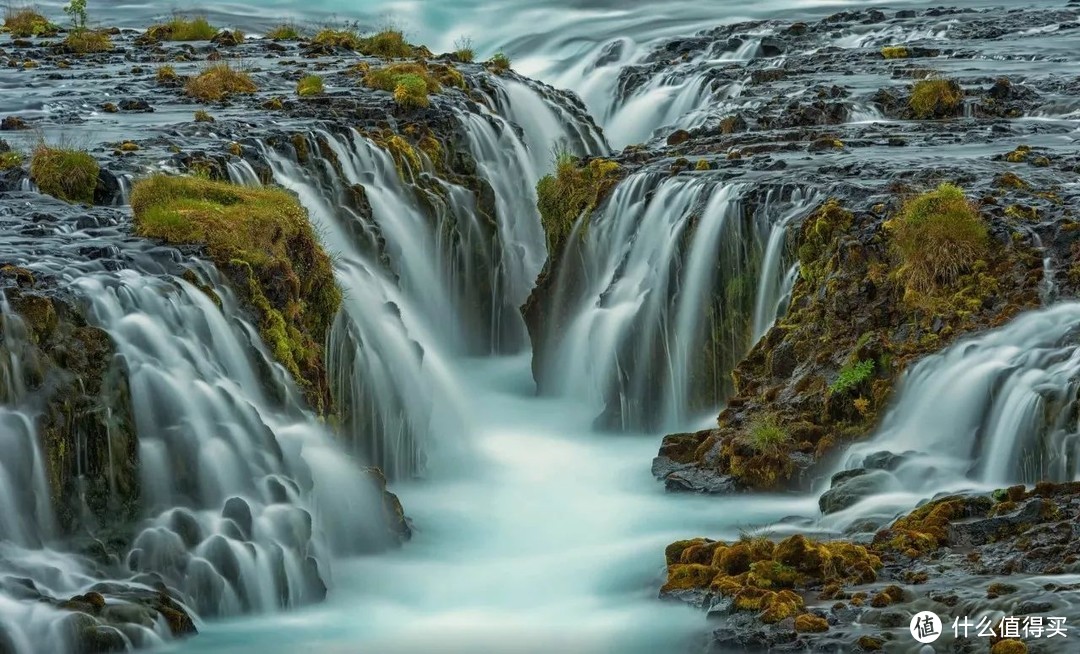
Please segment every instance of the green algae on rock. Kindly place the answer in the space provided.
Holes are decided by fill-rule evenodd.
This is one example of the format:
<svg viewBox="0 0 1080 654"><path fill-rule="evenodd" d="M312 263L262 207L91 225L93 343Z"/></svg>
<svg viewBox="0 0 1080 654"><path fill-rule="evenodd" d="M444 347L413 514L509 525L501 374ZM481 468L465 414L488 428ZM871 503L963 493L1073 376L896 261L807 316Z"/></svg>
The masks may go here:
<svg viewBox="0 0 1080 654"><path fill-rule="evenodd" d="M279 188L254 188L200 178L158 175L135 183L130 197L138 234L176 244L190 244L204 246L209 256L231 281L236 291L257 317L260 332L274 357L293 375L312 407L321 413L330 411L330 396L323 357L323 345L341 302L341 293L334 279L331 259L322 248L304 210L294 196Z"/></svg>

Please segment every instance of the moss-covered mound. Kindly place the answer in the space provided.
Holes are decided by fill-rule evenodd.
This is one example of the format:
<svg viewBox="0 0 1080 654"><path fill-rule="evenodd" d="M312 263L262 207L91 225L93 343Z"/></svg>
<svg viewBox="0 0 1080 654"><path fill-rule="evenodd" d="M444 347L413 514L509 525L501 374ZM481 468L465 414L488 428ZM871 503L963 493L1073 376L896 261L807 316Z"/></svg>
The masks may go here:
<svg viewBox="0 0 1080 654"><path fill-rule="evenodd" d="M404 107L423 108L430 104L429 95L442 92L443 87L465 88L465 81L463 75L453 67L446 64L430 63L423 61L398 63L376 68L364 67L362 81L369 88L386 91L393 94L395 102Z"/></svg>
<svg viewBox="0 0 1080 654"><path fill-rule="evenodd" d="M777 542L761 537L747 538L731 543L699 539L675 542L666 548L667 580L661 590L662 596L688 590L705 590L732 599L733 611L754 611L766 625L799 615L805 607L802 593L815 590L828 597L834 597L844 585L873 583L882 564L879 557L863 546L841 541L817 542L800 534Z"/></svg>
<svg viewBox="0 0 1080 654"><path fill-rule="evenodd" d="M44 37L56 36L59 28L50 22L47 18L31 7L27 6L9 6L5 12L3 27L8 31L13 38Z"/></svg>
<svg viewBox="0 0 1080 654"><path fill-rule="evenodd" d="M253 188L199 178L158 175L136 183L130 196L137 230L143 236L162 239L169 243L201 245L217 266L228 275L240 297L254 311L263 338L276 359L292 373L313 408L323 413L329 410L330 397L323 358L323 345L342 298L334 279L331 259L321 246L303 208L292 194L278 188Z"/></svg>
<svg viewBox="0 0 1080 654"><path fill-rule="evenodd" d="M620 179L618 163L602 159L593 159L583 164L571 155L563 154L558 157L555 172L544 177L537 184L538 205L544 230L547 236L549 254L554 255L561 251L565 241L579 218L592 212Z"/></svg>
<svg viewBox="0 0 1080 654"><path fill-rule="evenodd" d="M41 191L68 202L93 203L94 193L97 186L100 167L96 160L87 152L67 147L40 144L33 152L30 165L30 175Z"/></svg>
<svg viewBox="0 0 1080 654"><path fill-rule="evenodd" d="M346 49L355 51L363 55L388 59L399 59L430 54L426 49L409 44L400 30L388 29L366 37L351 29L339 29L327 28L318 32L312 39L312 44L317 46Z"/></svg>
<svg viewBox="0 0 1080 654"><path fill-rule="evenodd" d="M788 312L733 371L736 394L719 417L717 429L665 437L660 459L724 479L729 488L770 489L797 486L801 472L831 454L839 444L863 438L872 431L901 372L920 357L936 352L960 335L1001 325L1019 313L1040 305L1041 260L1031 243L1005 225L990 239L984 219L958 188L946 185L924 194L898 194L891 217L885 204L857 213L830 199L803 222L798 241L799 275Z"/></svg>
<svg viewBox="0 0 1080 654"><path fill-rule="evenodd" d="M918 81L914 84L909 100L910 117L917 119L945 118L958 116L962 110L964 93L959 84L952 80L937 78Z"/></svg>
<svg viewBox="0 0 1080 654"><path fill-rule="evenodd" d="M253 94L259 89L249 75L242 70L236 69L226 63L220 63L206 68L197 75L189 78L185 86L185 90L188 96L203 101L220 101L233 94Z"/></svg>
<svg viewBox="0 0 1080 654"><path fill-rule="evenodd" d="M204 41L209 40L217 34L217 28L210 24L205 16L186 17L179 15L175 15L167 23L151 25L140 39L144 42L173 41Z"/></svg>

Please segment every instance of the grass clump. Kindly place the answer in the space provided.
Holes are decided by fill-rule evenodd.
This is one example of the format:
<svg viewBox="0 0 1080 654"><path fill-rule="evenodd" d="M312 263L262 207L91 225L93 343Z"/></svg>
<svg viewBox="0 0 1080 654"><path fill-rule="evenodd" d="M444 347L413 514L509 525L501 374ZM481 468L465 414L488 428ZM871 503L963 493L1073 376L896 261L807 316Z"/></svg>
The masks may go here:
<svg viewBox="0 0 1080 654"><path fill-rule="evenodd" d="M487 65L489 69L497 74L501 74L509 70L511 66L511 59L505 54L500 52L494 55L488 63Z"/></svg>
<svg viewBox="0 0 1080 654"><path fill-rule="evenodd" d="M92 204L97 183L100 166L88 152L62 146L52 146L42 143L37 146L32 154L30 166L30 176L41 191L68 202Z"/></svg>
<svg viewBox="0 0 1080 654"><path fill-rule="evenodd" d="M947 117L956 115L963 100L963 91L954 80L940 79L933 79L921 80L915 83L908 103L913 116L920 119Z"/></svg>
<svg viewBox="0 0 1080 654"><path fill-rule="evenodd" d="M857 387L867 380L873 373L875 366L875 361L871 359L865 359L857 362L842 369L836 380L829 386L829 392L834 395L845 393Z"/></svg>
<svg viewBox="0 0 1080 654"><path fill-rule="evenodd" d="M174 67L170 65L162 65L156 70L155 77L158 84L163 85L174 85L179 81L179 77Z"/></svg>
<svg viewBox="0 0 1080 654"><path fill-rule="evenodd" d="M322 94L324 91L324 85L322 77L315 75L308 75L299 80L297 87L297 94L302 97Z"/></svg>
<svg viewBox="0 0 1080 654"><path fill-rule="evenodd" d="M277 26L266 33L265 38L273 40L295 40L301 38L302 34L298 27L292 23L284 23Z"/></svg>
<svg viewBox="0 0 1080 654"><path fill-rule="evenodd" d="M454 44L455 50L454 55L457 60L463 63L469 63L473 62L475 55L473 44L473 40L469 37L462 36L457 39Z"/></svg>
<svg viewBox="0 0 1080 654"><path fill-rule="evenodd" d="M542 224L547 237L549 255L553 256L560 250L579 219L595 210L602 199L618 180L618 163L603 159L593 159L583 166L579 165L578 159L568 153L560 153L556 159L555 172L544 177L537 184L538 207Z"/></svg>
<svg viewBox="0 0 1080 654"><path fill-rule="evenodd" d="M402 31L394 29L386 29L368 37L362 37L355 30L325 28L317 33L312 40L313 44L323 46L343 48L358 52L363 55L388 59L406 58L413 55L413 48L405 39Z"/></svg>
<svg viewBox="0 0 1080 654"><path fill-rule="evenodd" d="M257 87L251 78L246 72L232 68L228 63L219 63L206 68L196 76L189 78L186 85L186 92L189 96L202 101L219 101L232 94L249 94L257 92Z"/></svg>
<svg viewBox="0 0 1080 654"><path fill-rule="evenodd" d="M204 122L206 123L215 122L213 116L204 110L198 110L194 112L194 122Z"/></svg>
<svg viewBox="0 0 1080 654"><path fill-rule="evenodd" d="M11 150L0 152L0 171L7 171L22 166L23 158L19 152Z"/></svg>
<svg viewBox="0 0 1080 654"><path fill-rule="evenodd" d="M31 7L9 7L5 10L4 27L13 38L23 38L43 36L55 36L58 30L57 26L49 22L46 17Z"/></svg>
<svg viewBox="0 0 1080 654"><path fill-rule="evenodd" d="M760 454L770 454L782 451L791 439L789 435L781 426L778 418L774 415L769 414L754 420L747 431L745 437L747 445Z"/></svg>
<svg viewBox="0 0 1080 654"><path fill-rule="evenodd" d="M936 189L917 196L905 203L899 215L888 221L886 227L891 236L892 245L900 261L898 275L904 280L908 293L921 294L952 283L986 253L988 246L987 226L975 206L967 200L961 188L944 182Z"/></svg>
<svg viewBox="0 0 1080 654"><path fill-rule="evenodd" d="M429 95L441 91L445 82L455 86L464 83L464 79L459 72L448 66L430 67L423 62L395 63L379 68L367 70L362 81L367 87L392 93L396 102L404 107L426 107L430 103Z"/></svg>
<svg viewBox="0 0 1080 654"><path fill-rule="evenodd" d="M213 262L227 275L240 297L254 311L262 337L276 360L292 373L314 409L325 411L329 405L329 395L322 355L324 341L340 305L342 295L334 280L331 258L323 250L303 208L292 194L277 188L242 186L203 178L156 175L135 184L130 198L138 234L172 243L202 245Z"/></svg>
<svg viewBox="0 0 1080 654"><path fill-rule="evenodd" d="M899 59L908 58L910 55L908 48L901 46L889 46L881 48L881 54L884 59Z"/></svg>
<svg viewBox="0 0 1080 654"><path fill-rule="evenodd" d="M83 28L70 31L64 40L64 44L72 53L81 54L104 52L108 51L113 49L112 42L108 34L102 31Z"/></svg>
<svg viewBox="0 0 1080 654"><path fill-rule="evenodd" d="M217 34L218 30L209 22L205 16L197 16L193 18L188 18L176 13L168 23L154 25L147 29L147 33L153 40L180 41L202 41L209 40Z"/></svg>

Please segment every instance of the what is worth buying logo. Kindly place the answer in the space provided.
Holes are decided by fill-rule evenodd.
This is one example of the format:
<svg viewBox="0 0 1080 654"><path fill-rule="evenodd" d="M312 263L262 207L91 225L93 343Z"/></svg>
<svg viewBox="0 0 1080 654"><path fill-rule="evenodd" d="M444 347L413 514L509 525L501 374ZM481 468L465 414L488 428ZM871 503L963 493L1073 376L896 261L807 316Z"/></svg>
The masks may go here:
<svg viewBox="0 0 1080 654"><path fill-rule="evenodd" d="M931 643L937 640L942 634L942 621L938 615L929 611L922 611L913 616L909 628L910 632L917 642L924 643Z"/></svg>

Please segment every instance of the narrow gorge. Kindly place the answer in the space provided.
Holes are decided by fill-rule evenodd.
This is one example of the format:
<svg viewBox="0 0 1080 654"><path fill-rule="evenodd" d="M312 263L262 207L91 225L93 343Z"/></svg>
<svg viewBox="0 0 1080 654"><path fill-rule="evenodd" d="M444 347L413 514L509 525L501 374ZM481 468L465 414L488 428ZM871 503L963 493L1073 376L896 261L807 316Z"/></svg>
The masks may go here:
<svg viewBox="0 0 1080 654"><path fill-rule="evenodd" d="M746 8L705 3L583 3L433 2L423 7L274 3L177 9L77 1L7 9L0 47L0 465L0 654L145 651L283 654L296 651L451 652L1066 652L1072 642L1006 631L1007 620L1080 621L1080 402L1080 56L1080 4L928 7L779 1ZM945 624L932 647L914 639L908 623L930 610ZM994 625L993 639L953 631L953 617Z"/></svg>

